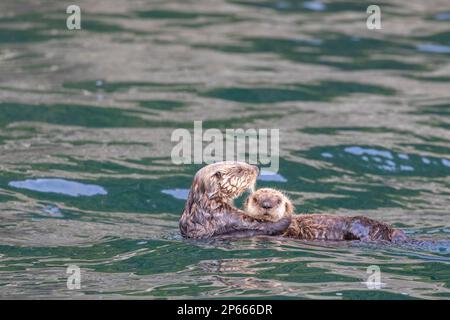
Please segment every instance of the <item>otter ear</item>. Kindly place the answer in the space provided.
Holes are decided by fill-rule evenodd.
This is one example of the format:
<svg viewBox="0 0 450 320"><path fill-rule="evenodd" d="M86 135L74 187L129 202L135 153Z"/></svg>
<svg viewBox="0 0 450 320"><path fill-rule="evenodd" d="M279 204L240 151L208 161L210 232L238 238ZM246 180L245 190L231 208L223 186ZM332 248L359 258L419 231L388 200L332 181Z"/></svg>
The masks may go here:
<svg viewBox="0 0 450 320"><path fill-rule="evenodd" d="M291 202L289 201L288 200L285 204L286 210L287 213L292 214L294 212L294 208Z"/></svg>
<svg viewBox="0 0 450 320"><path fill-rule="evenodd" d="M222 177L222 172L218 171L214 173L214 175L217 179L221 179Z"/></svg>

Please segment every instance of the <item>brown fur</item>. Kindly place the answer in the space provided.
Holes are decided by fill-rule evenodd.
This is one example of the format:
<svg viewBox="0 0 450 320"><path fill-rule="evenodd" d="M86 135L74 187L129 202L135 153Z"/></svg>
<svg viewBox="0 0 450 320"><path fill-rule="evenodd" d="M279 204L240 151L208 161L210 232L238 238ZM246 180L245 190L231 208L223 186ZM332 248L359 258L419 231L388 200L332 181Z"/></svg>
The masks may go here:
<svg viewBox="0 0 450 320"><path fill-rule="evenodd" d="M395 241L406 240L406 236L401 230L395 229L383 222L378 221L362 216L340 216L324 214L312 214L308 215L293 215L291 224L283 236L306 240L353 240L374 241L378 240ZM245 211L247 215L262 221L270 221L274 222L281 218L292 215L294 211L291 201L282 193L274 189L267 188L258 190L253 194L248 197L245 203Z"/></svg>
<svg viewBox="0 0 450 320"><path fill-rule="evenodd" d="M218 162L204 167L197 172L194 178L179 225L181 234L188 238L208 238L221 235L243 236L266 235L273 235L280 234L286 230L291 221L291 217L285 217L276 222L260 221L244 215L243 211L234 206L233 200L249 188L253 188L259 171L257 167L241 162Z"/></svg>

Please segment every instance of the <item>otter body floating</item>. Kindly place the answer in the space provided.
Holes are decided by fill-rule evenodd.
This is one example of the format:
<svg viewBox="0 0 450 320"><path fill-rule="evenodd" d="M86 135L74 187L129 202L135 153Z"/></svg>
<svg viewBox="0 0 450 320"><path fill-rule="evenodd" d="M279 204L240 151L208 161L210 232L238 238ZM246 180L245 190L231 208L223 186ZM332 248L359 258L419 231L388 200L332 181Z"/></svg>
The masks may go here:
<svg viewBox="0 0 450 320"><path fill-rule="evenodd" d="M180 231L183 237L201 239L229 235L234 236L277 235L285 231L291 222L291 217L284 217L276 222L268 221L260 221L248 216L241 210L234 206L233 201L245 191L253 188L260 170L255 166L240 162L225 161L208 165L199 170L195 176L179 223Z"/></svg>
<svg viewBox="0 0 450 320"><path fill-rule="evenodd" d="M376 241L381 240L394 242L408 240L406 236L401 230L395 229L383 222L378 221L362 216L340 216L325 214L310 214L306 215L293 215L292 222L283 236L305 240L328 240L332 241L347 240ZM277 190L268 188L258 190L246 199L245 204L245 214L261 221L268 221L275 222L287 216L292 216L294 208L290 200L282 193Z"/></svg>

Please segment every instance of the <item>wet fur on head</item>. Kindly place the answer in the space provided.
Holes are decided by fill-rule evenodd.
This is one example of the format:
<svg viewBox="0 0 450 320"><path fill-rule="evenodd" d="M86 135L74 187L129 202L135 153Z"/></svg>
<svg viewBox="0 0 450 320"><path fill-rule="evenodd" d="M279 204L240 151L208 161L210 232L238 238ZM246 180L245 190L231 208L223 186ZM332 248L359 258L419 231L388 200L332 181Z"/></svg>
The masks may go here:
<svg viewBox="0 0 450 320"><path fill-rule="evenodd" d="M276 189L268 188L263 188L256 191L247 198L244 204L244 208L245 214L259 220L276 222L285 217L291 216L294 212L294 208L289 198L284 194Z"/></svg>
<svg viewBox="0 0 450 320"><path fill-rule="evenodd" d="M230 203L245 191L254 187L259 171L257 167L245 163L235 162L219 162L204 167L197 172L194 178L191 189L190 195L191 201L199 201L203 197L207 197L203 201L213 200L226 203Z"/></svg>

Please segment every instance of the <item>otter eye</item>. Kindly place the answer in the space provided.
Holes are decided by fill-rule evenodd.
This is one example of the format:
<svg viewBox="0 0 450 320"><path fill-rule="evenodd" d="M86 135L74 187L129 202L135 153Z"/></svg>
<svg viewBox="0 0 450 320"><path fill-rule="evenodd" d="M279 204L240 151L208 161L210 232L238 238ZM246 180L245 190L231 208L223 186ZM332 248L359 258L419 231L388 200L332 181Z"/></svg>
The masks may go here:
<svg viewBox="0 0 450 320"><path fill-rule="evenodd" d="M277 202L279 204L281 204L281 199L278 199Z"/></svg>
<svg viewBox="0 0 450 320"><path fill-rule="evenodd" d="M222 177L222 173L219 171L218 171L214 173L214 176L220 179Z"/></svg>

